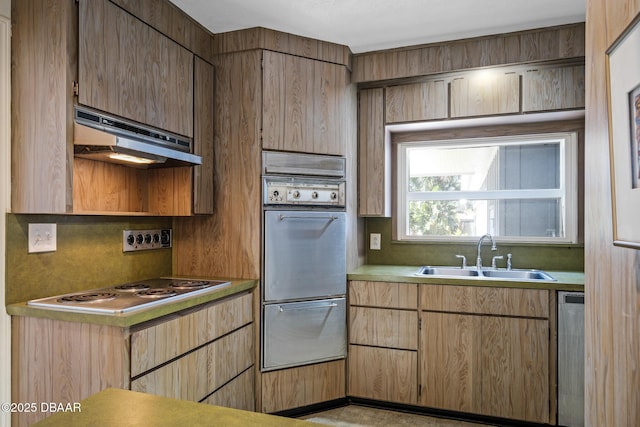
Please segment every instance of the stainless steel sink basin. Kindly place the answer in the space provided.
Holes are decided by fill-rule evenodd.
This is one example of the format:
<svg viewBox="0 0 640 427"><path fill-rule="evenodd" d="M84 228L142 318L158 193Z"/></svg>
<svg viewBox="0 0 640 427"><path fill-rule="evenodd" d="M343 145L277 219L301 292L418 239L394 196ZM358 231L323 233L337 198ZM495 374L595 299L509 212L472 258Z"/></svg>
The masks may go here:
<svg viewBox="0 0 640 427"><path fill-rule="evenodd" d="M475 277L479 276L479 271L475 269L464 269L457 267L441 267L425 266L420 268L416 274L419 275L431 276L433 275L440 276L471 277Z"/></svg>
<svg viewBox="0 0 640 427"><path fill-rule="evenodd" d="M538 270L484 270L482 272L484 277L495 278L511 279L522 280L540 280L555 281L557 280L544 271Z"/></svg>
<svg viewBox="0 0 640 427"><path fill-rule="evenodd" d="M494 269L478 270L474 268L464 268L449 266L422 266L416 273L417 276L429 276L466 278L487 279L493 279L528 280L556 281L557 280L543 270L524 270L516 269L512 270Z"/></svg>

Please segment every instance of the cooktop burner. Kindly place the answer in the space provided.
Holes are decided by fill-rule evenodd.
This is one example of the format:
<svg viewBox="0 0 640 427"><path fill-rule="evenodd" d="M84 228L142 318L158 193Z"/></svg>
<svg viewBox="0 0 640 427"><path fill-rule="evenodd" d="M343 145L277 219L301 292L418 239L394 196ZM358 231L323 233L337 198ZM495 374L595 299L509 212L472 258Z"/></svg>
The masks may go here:
<svg viewBox="0 0 640 427"><path fill-rule="evenodd" d="M92 292L88 293L78 294L67 296L61 297L58 301L65 303L98 303L113 300L117 295L111 292Z"/></svg>
<svg viewBox="0 0 640 427"><path fill-rule="evenodd" d="M194 281L187 280L183 281L179 281L175 282L170 285L172 288L183 289L197 289L201 288L210 286L210 282L208 281Z"/></svg>
<svg viewBox="0 0 640 427"><path fill-rule="evenodd" d="M140 297L147 298L161 298L178 295L178 293L171 289L163 288L157 288L155 289L151 289L139 291L135 295Z"/></svg>
<svg viewBox="0 0 640 427"><path fill-rule="evenodd" d="M110 287L32 300L27 302L27 305L57 310L110 314L126 313L176 301L211 292L230 285L232 282L213 280L196 280L181 278L158 278L128 283Z"/></svg>
<svg viewBox="0 0 640 427"><path fill-rule="evenodd" d="M126 284L115 286L114 289L124 291L129 291L133 292L137 291L146 290L150 288L149 286L143 283L136 283Z"/></svg>

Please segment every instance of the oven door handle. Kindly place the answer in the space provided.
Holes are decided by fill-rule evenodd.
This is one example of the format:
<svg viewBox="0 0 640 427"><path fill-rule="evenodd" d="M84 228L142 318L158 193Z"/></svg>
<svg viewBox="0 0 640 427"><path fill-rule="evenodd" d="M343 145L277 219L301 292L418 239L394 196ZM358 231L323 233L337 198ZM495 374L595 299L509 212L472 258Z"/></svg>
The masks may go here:
<svg viewBox="0 0 640 427"><path fill-rule="evenodd" d="M278 306L279 312L283 312L297 310L317 309L320 308L331 308L336 307L339 305L333 301L328 303L309 304L287 307L283 307L282 305Z"/></svg>
<svg viewBox="0 0 640 427"><path fill-rule="evenodd" d="M318 219L331 221L331 222L336 220L339 218L336 216L299 216L285 215L281 214L280 216L279 214L279 221L283 221L287 219L295 219L314 220L318 220Z"/></svg>

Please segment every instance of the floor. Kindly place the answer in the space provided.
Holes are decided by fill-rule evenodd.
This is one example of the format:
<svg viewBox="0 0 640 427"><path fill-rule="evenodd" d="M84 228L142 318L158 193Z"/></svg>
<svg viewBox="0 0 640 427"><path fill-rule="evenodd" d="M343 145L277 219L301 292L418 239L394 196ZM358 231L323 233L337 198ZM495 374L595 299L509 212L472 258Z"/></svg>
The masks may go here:
<svg viewBox="0 0 640 427"><path fill-rule="evenodd" d="M487 427L487 425L440 418L373 408L355 405L346 406L308 415L300 418L308 421L324 425L344 427L374 427L383 426L387 427L398 426L406 427L411 426L440 427Z"/></svg>

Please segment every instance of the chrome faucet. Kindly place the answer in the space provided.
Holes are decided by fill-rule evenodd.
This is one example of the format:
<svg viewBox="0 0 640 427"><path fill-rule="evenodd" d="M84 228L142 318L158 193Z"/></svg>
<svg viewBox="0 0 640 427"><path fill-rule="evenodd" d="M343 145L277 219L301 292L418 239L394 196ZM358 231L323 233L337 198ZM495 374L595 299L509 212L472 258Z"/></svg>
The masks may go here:
<svg viewBox="0 0 640 427"><path fill-rule="evenodd" d="M476 266L477 270L483 269L482 268L481 247L483 242L485 238L489 238L491 242L491 250L496 252L497 248L495 242L493 238L490 234L486 234L481 237L480 238L477 245L477 255Z"/></svg>

